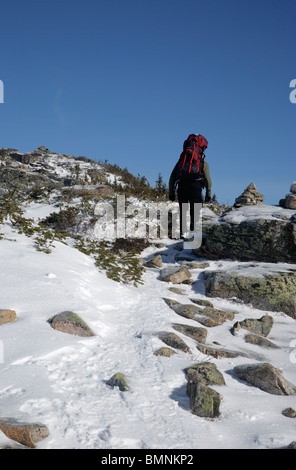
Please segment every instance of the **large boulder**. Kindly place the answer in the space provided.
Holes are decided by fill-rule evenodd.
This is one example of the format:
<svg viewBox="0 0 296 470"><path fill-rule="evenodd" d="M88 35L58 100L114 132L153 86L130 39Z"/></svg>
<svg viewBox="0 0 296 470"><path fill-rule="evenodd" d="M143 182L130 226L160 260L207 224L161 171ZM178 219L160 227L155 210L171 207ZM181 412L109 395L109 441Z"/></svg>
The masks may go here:
<svg viewBox="0 0 296 470"><path fill-rule="evenodd" d="M201 417L212 418L217 418L220 414L221 395L215 390L210 387L210 385L225 385L224 378L220 371L218 371L215 364L208 362L204 362L190 367L185 370L187 377L187 392L190 398L190 406L193 414Z"/></svg>
<svg viewBox="0 0 296 470"><path fill-rule="evenodd" d="M234 372L240 380L242 380L268 393L276 395L292 395L296 394L296 387L285 379L280 371L270 364L268 363L263 363L257 364L247 364L241 365L234 367Z"/></svg>
<svg viewBox="0 0 296 470"><path fill-rule="evenodd" d="M275 206L256 205L237 208L226 212L219 218L209 220L203 223L204 244L197 250L193 250L196 255L211 258L237 259L243 261L255 260L263 262L279 262L296 263L296 221L295 210L291 210Z"/></svg>
<svg viewBox="0 0 296 470"><path fill-rule="evenodd" d="M294 265L282 264L264 264L242 263L226 270L204 272L206 295L209 297L234 298L238 299L258 309L285 313L293 318L296 318L296 268Z"/></svg>

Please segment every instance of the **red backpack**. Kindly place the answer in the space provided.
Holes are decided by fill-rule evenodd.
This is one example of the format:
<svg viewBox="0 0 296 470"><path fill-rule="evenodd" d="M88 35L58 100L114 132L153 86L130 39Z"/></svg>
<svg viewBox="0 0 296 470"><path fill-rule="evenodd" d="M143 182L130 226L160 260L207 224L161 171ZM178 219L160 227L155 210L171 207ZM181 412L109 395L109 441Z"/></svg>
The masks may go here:
<svg viewBox="0 0 296 470"><path fill-rule="evenodd" d="M204 152L208 145L208 141L202 135L190 134L183 144L183 151L181 154L178 164L178 175L177 179L188 180L198 180L203 178L203 160L202 156Z"/></svg>

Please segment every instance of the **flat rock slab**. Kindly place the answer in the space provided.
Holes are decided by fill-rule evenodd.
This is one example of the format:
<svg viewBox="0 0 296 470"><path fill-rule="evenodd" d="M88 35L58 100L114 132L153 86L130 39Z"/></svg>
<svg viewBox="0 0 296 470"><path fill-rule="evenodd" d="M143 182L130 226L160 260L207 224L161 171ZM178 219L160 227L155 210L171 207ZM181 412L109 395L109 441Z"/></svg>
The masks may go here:
<svg viewBox="0 0 296 470"><path fill-rule="evenodd" d="M233 351L231 351L222 347L219 347L219 348L203 344L199 344L196 346L199 351L206 355L212 356L213 357L217 359L222 358L233 358L237 357L241 354L240 353Z"/></svg>
<svg viewBox="0 0 296 470"><path fill-rule="evenodd" d="M274 343L263 337L262 336L250 333L250 334L245 335L245 337L244 338L246 343L257 345L261 347L276 349L278 348L278 346L274 344Z"/></svg>
<svg viewBox="0 0 296 470"><path fill-rule="evenodd" d="M187 352L191 352L189 347L188 346L179 336L172 332L159 332L157 336L158 336L160 340L164 342L166 345L170 347L187 353Z"/></svg>
<svg viewBox="0 0 296 470"><path fill-rule="evenodd" d="M190 304L182 304L172 299L168 299L164 298L165 301L170 308L176 313L181 316L185 318L194 320L198 322L207 327L212 327L220 325L228 320L233 320L234 316L234 312L228 312L213 308L214 307L207 307L203 308L196 305Z"/></svg>
<svg viewBox="0 0 296 470"><path fill-rule="evenodd" d="M85 322L75 313L70 311L65 311L52 317L48 322L51 326L53 328L62 332L74 335L82 336L84 337L95 336L95 335Z"/></svg>
<svg viewBox="0 0 296 470"><path fill-rule="evenodd" d="M276 395L292 395L296 394L296 387L288 382L283 376L281 372L269 363L263 363L259 364L247 364L241 365L234 367L234 372L240 380L242 380L268 393Z"/></svg>
<svg viewBox="0 0 296 470"><path fill-rule="evenodd" d="M262 310L283 312L296 319L296 270L295 265L263 264L254 264L242 263L242 264L226 271L217 271L205 272L205 288L207 297L217 297L230 299L235 298L242 300L245 304L250 304L254 307Z"/></svg>
<svg viewBox="0 0 296 470"><path fill-rule="evenodd" d="M16 320L16 313L14 310L6 309L0 309L0 325L8 323L10 323Z"/></svg>
<svg viewBox="0 0 296 470"><path fill-rule="evenodd" d="M37 423L31 424L19 422L11 418L0 419L0 430L9 438L23 445L32 448L36 448L35 444L49 435L48 429L45 425Z"/></svg>
<svg viewBox="0 0 296 470"><path fill-rule="evenodd" d="M177 323L175 323L172 325L175 330L197 341L202 343L205 342L207 335L207 329L202 327L197 327L189 325L185 325Z"/></svg>

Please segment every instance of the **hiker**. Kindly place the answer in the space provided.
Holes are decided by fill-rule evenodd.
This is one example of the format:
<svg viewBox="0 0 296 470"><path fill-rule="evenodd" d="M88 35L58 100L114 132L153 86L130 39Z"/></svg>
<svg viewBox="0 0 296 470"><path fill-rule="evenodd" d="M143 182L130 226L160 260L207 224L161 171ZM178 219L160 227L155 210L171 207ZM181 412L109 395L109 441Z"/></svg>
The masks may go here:
<svg viewBox="0 0 296 470"><path fill-rule="evenodd" d="M171 174L169 182L169 200L175 201L175 194L176 188L178 197L180 218L180 238L184 238L184 223L183 218L184 210L189 202L190 208L190 231L195 233L200 214L198 210L204 202L209 202L211 198L211 186L212 184L209 171L209 166L205 160L205 151L208 145L208 141L201 135L197 134L190 134L183 144L183 150L178 161L175 166ZM205 187L205 198L203 199L202 191Z"/></svg>

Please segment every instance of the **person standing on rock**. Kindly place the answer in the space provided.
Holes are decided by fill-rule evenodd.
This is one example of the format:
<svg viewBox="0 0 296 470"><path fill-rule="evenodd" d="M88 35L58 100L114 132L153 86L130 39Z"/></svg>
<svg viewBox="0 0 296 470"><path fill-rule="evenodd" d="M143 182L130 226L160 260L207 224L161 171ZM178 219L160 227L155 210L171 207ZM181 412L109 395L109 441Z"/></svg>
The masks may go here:
<svg viewBox="0 0 296 470"><path fill-rule="evenodd" d="M183 150L171 174L169 182L169 200L175 201L175 192L177 191L179 205L180 221L180 238L184 239L186 230L186 214L189 203L190 211L190 231L195 233L196 231L201 209L203 202L209 202L211 199L211 188L212 184L210 176L209 166L205 159L205 151L208 145L208 141L201 134L190 134L183 144ZM203 200L202 190L205 188L206 192Z"/></svg>

